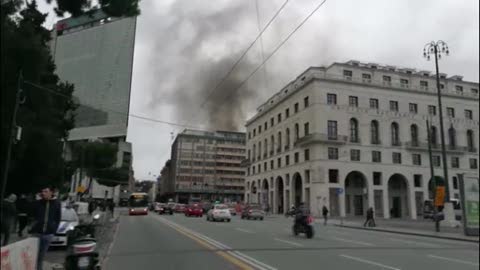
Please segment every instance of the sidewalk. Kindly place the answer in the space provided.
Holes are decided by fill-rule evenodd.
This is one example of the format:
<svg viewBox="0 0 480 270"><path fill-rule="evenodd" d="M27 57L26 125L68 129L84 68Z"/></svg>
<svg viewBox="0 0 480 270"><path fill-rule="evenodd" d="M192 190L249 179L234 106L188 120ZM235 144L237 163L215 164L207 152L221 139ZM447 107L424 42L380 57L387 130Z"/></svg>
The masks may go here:
<svg viewBox="0 0 480 270"><path fill-rule="evenodd" d="M466 236L463 231L463 227L458 227L456 228L444 226L440 222L440 232L435 232L435 225L433 221L419 220L409 220L383 219L379 218L375 219L376 227L363 227L364 219L354 218L346 218L342 220L336 218L334 219L329 219L328 223L336 226L348 228L365 230L386 232L409 235L438 238L479 243L479 236ZM317 218L316 223L323 224L323 218Z"/></svg>

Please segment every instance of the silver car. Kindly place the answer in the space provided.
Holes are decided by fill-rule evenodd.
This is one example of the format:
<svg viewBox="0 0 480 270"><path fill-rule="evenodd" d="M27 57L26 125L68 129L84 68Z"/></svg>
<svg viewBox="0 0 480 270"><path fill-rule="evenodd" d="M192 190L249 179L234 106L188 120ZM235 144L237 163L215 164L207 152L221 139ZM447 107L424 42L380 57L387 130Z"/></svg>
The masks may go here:
<svg viewBox="0 0 480 270"><path fill-rule="evenodd" d="M225 221L230 222L231 220L231 214L229 209L227 205L223 204L215 204L212 209L210 209L207 213L207 221Z"/></svg>

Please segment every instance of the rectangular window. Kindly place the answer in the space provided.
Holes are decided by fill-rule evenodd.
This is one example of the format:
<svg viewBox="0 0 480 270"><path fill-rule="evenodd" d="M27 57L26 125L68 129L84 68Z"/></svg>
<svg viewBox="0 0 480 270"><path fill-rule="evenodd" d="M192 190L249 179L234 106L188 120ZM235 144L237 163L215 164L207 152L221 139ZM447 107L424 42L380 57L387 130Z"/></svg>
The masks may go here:
<svg viewBox="0 0 480 270"><path fill-rule="evenodd" d="M352 76L353 76L353 72L350 70L344 70L343 73L344 77L349 80L351 80Z"/></svg>
<svg viewBox="0 0 480 270"><path fill-rule="evenodd" d="M261 124L258 128L258 133L261 134L262 130L262 128Z"/></svg>
<svg viewBox="0 0 480 270"><path fill-rule="evenodd" d="M282 116L280 112L277 116L277 123L280 123L282 120Z"/></svg>
<svg viewBox="0 0 480 270"><path fill-rule="evenodd" d="M337 121L335 121L329 120L328 123L328 131L327 129L328 135L328 139L331 140L336 140L337 138Z"/></svg>
<svg viewBox="0 0 480 270"><path fill-rule="evenodd" d="M329 147L328 150L328 159L333 160L338 160L338 148Z"/></svg>
<svg viewBox="0 0 480 270"><path fill-rule="evenodd" d="M421 187L423 186L422 181L423 183L422 175L418 174L414 174L414 187Z"/></svg>
<svg viewBox="0 0 480 270"><path fill-rule="evenodd" d="M434 105L428 105L428 111L429 115L436 115L436 106Z"/></svg>
<svg viewBox="0 0 480 270"><path fill-rule="evenodd" d="M428 88L428 81L420 81L420 88L424 90L427 90Z"/></svg>
<svg viewBox="0 0 480 270"><path fill-rule="evenodd" d="M462 94L463 92L463 86L456 85L455 88L457 93Z"/></svg>
<svg viewBox="0 0 480 270"><path fill-rule="evenodd" d="M258 169L258 173L261 173L261 164L258 164L257 169Z"/></svg>
<svg viewBox="0 0 480 270"><path fill-rule="evenodd" d="M391 85L391 77L389 76L383 76L383 84L386 85Z"/></svg>
<svg viewBox="0 0 480 270"><path fill-rule="evenodd" d="M304 98L304 106L306 109L309 105L309 97L308 96Z"/></svg>
<svg viewBox="0 0 480 270"><path fill-rule="evenodd" d="M440 156L433 156L432 158L432 162L434 167L440 167L441 165L441 161Z"/></svg>
<svg viewBox="0 0 480 270"><path fill-rule="evenodd" d="M370 108L373 109L378 109L379 107L379 103L378 99L370 99Z"/></svg>
<svg viewBox="0 0 480 270"><path fill-rule="evenodd" d="M310 154L309 149L305 149L304 152L304 157L305 161L309 161L310 159Z"/></svg>
<svg viewBox="0 0 480 270"><path fill-rule="evenodd" d="M299 161L299 153L297 152L295 153L294 154L294 163L298 163Z"/></svg>
<svg viewBox="0 0 480 270"><path fill-rule="evenodd" d="M465 110L465 118L468 119L472 120L473 119L473 115L472 110Z"/></svg>
<svg viewBox="0 0 480 270"><path fill-rule="evenodd" d="M268 128L268 124L266 121L264 124L264 130L266 131Z"/></svg>
<svg viewBox="0 0 480 270"><path fill-rule="evenodd" d="M453 189L457 190L459 189L459 185L458 178L455 176L452 177Z"/></svg>
<svg viewBox="0 0 480 270"><path fill-rule="evenodd" d="M277 158L277 167L280 168L281 168L281 158Z"/></svg>
<svg viewBox="0 0 480 270"><path fill-rule="evenodd" d="M367 83L371 83L371 74L369 74L363 73L362 76L362 81Z"/></svg>
<svg viewBox="0 0 480 270"><path fill-rule="evenodd" d="M274 168L274 160L271 160L270 163L270 169L273 170Z"/></svg>
<svg viewBox="0 0 480 270"><path fill-rule="evenodd" d="M400 79L400 83L401 87L406 88L410 87L409 86L409 80L407 79Z"/></svg>
<svg viewBox="0 0 480 270"><path fill-rule="evenodd" d="M255 138L256 134L256 129L253 129L253 135Z"/></svg>
<svg viewBox="0 0 480 270"><path fill-rule="evenodd" d="M412 113L417 114L418 112L418 105L415 103L409 103L409 112Z"/></svg>
<svg viewBox="0 0 480 270"><path fill-rule="evenodd" d="M285 163L287 167L290 163L289 155L286 155L285 158Z"/></svg>
<svg viewBox="0 0 480 270"><path fill-rule="evenodd" d="M470 158L469 161L470 165L470 169L477 169L478 167L477 163L477 159L475 158Z"/></svg>
<svg viewBox="0 0 480 270"><path fill-rule="evenodd" d="M451 107L447 107L447 116L451 118L455 118L455 112L454 108Z"/></svg>
<svg viewBox="0 0 480 270"><path fill-rule="evenodd" d="M270 121L270 126L273 127L274 125L274 117L272 117Z"/></svg>
<svg viewBox="0 0 480 270"><path fill-rule="evenodd" d="M256 173L255 168L256 170L255 166L252 166L252 174L255 174Z"/></svg>
<svg viewBox="0 0 480 270"><path fill-rule="evenodd" d="M336 94L328 93L327 94L327 104L330 105L336 105L337 103L337 96Z"/></svg>
<svg viewBox="0 0 480 270"><path fill-rule="evenodd" d="M360 161L360 153L361 153L359 149L351 149L350 151L351 161Z"/></svg>
<svg viewBox="0 0 480 270"><path fill-rule="evenodd" d="M297 113L298 113L299 109L299 105L300 104L296 103L294 105L294 112Z"/></svg>
<svg viewBox="0 0 480 270"><path fill-rule="evenodd" d="M338 174L340 172L336 169L329 169L329 183L338 183Z"/></svg>
<svg viewBox="0 0 480 270"><path fill-rule="evenodd" d="M287 108L285 112L285 116L286 114L285 118L288 118L289 116L289 108Z"/></svg>
<svg viewBox="0 0 480 270"><path fill-rule="evenodd" d="M358 97L354 96L349 96L349 106L354 107L358 107Z"/></svg>
<svg viewBox="0 0 480 270"><path fill-rule="evenodd" d="M457 157L451 157L451 164L452 168L459 168L459 158Z"/></svg>
<svg viewBox="0 0 480 270"><path fill-rule="evenodd" d="M478 89L474 88L471 88L471 93L475 95L478 95L479 92Z"/></svg>
<svg viewBox="0 0 480 270"><path fill-rule="evenodd" d="M393 111L398 112L398 101L390 101L390 111Z"/></svg>
<svg viewBox="0 0 480 270"><path fill-rule="evenodd" d="M372 162L379 163L381 162L381 152L379 151L372 151Z"/></svg>
<svg viewBox="0 0 480 270"><path fill-rule="evenodd" d="M422 164L421 159L421 154L412 154L412 159L413 165L420 165Z"/></svg>
<svg viewBox="0 0 480 270"><path fill-rule="evenodd" d="M373 185L378 185L376 186L382 185L382 173L380 172L373 172Z"/></svg>
<svg viewBox="0 0 480 270"><path fill-rule="evenodd" d="M310 170L305 170L305 181L306 183L310 183Z"/></svg>
<svg viewBox="0 0 480 270"><path fill-rule="evenodd" d="M264 162L264 171L267 171L267 162Z"/></svg>
<svg viewBox="0 0 480 270"><path fill-rule="evenodd" d="M401 153L397 152L393 152L392 155L392 160L394 164L401 164L402 162L401 157Z"/></svg>
<svg viewBox="0 0 480 270"><path fill-rule="evenodd" d="M440 88L442 91L445 87L445 85L444 84L440 84Z"/></svg>
<svg viewBox="0 0 480 270"><path fill-rule="evenodd" d="M304 134L305 136L309 135L309 123L308 122L304 124Z"/></svg>

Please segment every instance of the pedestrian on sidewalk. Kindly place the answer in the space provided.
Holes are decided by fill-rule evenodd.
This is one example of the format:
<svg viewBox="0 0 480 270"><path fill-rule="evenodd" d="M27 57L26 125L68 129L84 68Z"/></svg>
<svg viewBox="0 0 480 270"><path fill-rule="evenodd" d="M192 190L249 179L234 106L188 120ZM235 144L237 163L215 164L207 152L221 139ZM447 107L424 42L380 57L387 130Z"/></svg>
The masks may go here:
<svg viewBox="0 0 480 270"><path fill-rule="evenodd" d="M15 202L17 198L15 194L11 194L6 198L3 200L1 207L1 233L3 237L3 240L1 245L4 246L8 244L10 238L10 234L14 225L15 219L17 214L16 213L16 209Z"/></svg>
<svg viewBox="0 0 480 270"><path fill-rule="evenodd" d="M324 219L324 225L327 225L328 217L329 210L328 209L326 206L323 206L322 210L322 214Z"/></svg>
<svg viewBox="0 0 480 270"><path fill-rule="evenodd" d="M44 257L49 247L52 237L56 232L60 223L61 217L61 205L59 201L53 198L53 187L45 186L41 191L41 199L35 202L33 214L34 220L34 224L30 231L33 235L39 238L39 249L37 259L37 270L42 270Z"/></svg>
<svg viewBox="0 0 480 270"><path fill-rule="evenodd" d="M374 212L373 207L369 207L366 213L366 220L363 226L366 227L368 225L370 227L374 227L376 226L374 218Z"/></svg>
<svg viewBox="0 0 480 270"><path fill-rule="evenodd" d="M19 237L23 237L23 232L26 227L28 223L28 215L31 211L30 212L29 202L25 194L21 194L20 197L17 202L17 212L18 226L18 230L17 232Z"/></svg>
<svg viewBox="0 0 480 270"><path fill-rule="evenodd" d="M111 213L113 219L114 216L114 212L115 204L113 201L113 200L110 200L108 203L108 208Z"/></svg>
<svg viewBox="0 0 480 270"><path fill-rule="evenodd" d="M89 215L93 215L92 214L95 210L97 207L95 201L92 199L91 198L88 204L88 209Z"/></svg>

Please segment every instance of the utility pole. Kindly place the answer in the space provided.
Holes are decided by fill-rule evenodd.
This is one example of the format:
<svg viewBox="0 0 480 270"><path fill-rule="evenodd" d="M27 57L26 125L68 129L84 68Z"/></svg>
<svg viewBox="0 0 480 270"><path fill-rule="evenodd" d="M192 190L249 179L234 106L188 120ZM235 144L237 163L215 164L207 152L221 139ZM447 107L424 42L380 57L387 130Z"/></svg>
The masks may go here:
<svg viewBox="0 0 480 270"><path fill-rule="evenodd" d="M436 178L434 174L433 161L432 163L433 158L432 158L431 137L430 131L431 127L430 124L428 120L426 120L427 134L428 148L429 158L430 172L431 176L431 180L433 183L433 195L434 193L433 200L433 208L434 214L435 228L436 232L440 232L439 220L437 217L437 208L435 205L436 189L437 187Z"/></svg>
<svg viewBox="0 0 480 270"><path fill-rule="evenodd" d="M23 78L22 71L20 71L18 79L14 108L12 113L12 117L10 123L7 141L6 153L5 158L4 169L2 177L1 198L1 202L3 202L5 195L6 188L8 177L10 162L11 155L12 141L14 139L16 132L16 119L18 108L21 102L20 100L22 92Z"/></svg>
<svg viewBox="0 0 480 270"><path fill-rule="evenodd" d="M442 54L449 55L449 51L448 46L444 41L439 40L438 42L433 41L425 45L424 50L424 57L430 60L430 55L434 53L435 60L436 74L437 96L439 110L440 130L441 137L443 172L444 170L445 194L445 202L449 202L450 200L449 184L448 171L448 167L446 153L445 136L444 132L443 113L442 103L441 98L440 79L438 61L441 57Z"/></svg>

